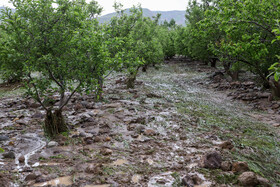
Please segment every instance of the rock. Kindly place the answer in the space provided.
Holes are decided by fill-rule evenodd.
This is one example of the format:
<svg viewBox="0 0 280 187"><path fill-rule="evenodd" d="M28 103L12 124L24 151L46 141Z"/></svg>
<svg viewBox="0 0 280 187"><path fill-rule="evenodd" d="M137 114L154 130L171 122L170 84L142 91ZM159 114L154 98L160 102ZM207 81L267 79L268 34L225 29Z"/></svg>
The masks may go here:
<svg viewBox="0 0 280 187"><path fill-rule="evenodd" d="M80 111L83 107L82 104L78 103L74 106L74 110L76 111Z"/></svg>
<svg viewBox="0 0 280 187"><path fill-rule="evenodd" d="M38 111L31 117L36 119L40 119L44 118L44 116L40 111Z"/></svg>
<svg viewBox="0 0 280 187"><path fill-rule="evenodd" d="M58 146L58 143L54 141L50 141L48 144L48 147L53 147Z"/></svg>
<svg viewBox="0 0 280 187"><path fill-rule="evenodd" d="M228 161L225 161L221 163L221 169L224 171L231 171L232 164Z"/></svg>
<svg viewBox="0 0 280 187"><path fill-rule="evenodd" d="M222 143L218 146L221 147L223 149L229 149L229 150L233 148L235 146L231 143L233 142L228 141L226 141Z"/></svg>
<svg viewBox="0 0 280 187"><path fill-rule="evenodd" d="M257 179L260 185L260 186L265 187L270 187L271 186L269 180L259 176L257 176Z"/></svg>
<svg viewBox="0 0 280 187"><path fill-rule="evenodd" d="M274 123L273 126L276 127L280 127L280 123Z"/></svg>
<svg viewBox="0 0 280 187"><path fill-rule="evenodd" d="M112 104L107 104L102 106L102 109L117 108L121 108L123 106L119 103L110 103Z"/></svg>
<svg viewBox="0 0 280 187"><path fill-rule="evenodd" d="M82 132L78 135L81 137L86 137L86 134L83 132Z"/></svg>
<svg viewBox="0 0 280 187"><path fill-rule="evenodd" d="M245 162L236 162L232 164L232 171L234 172L238 172L236 173L241 172L249 171L249 168L247 163Z"/></svg>
<svg viewBox="0 0 280 187"><path fill-rule="evenodd" d="M106 148L104 149L103 149L99 152L102 154L106 156L106 155L110 155L114 152L111 150Z"/></svg>
<svg viewBox="0 0 280 187"><path fill-rule="evenodd" d="M252 187L257 185L258 183L259 185L259 182L255 173L251 172L246 172L242 173L238 178L238 182L239 180L240 184L246 187Z"/></svg>
<svg viewBox="0 0 280 187"><path fill-rule="evenodd" d="M4 175L6 174L0 173L0 186L3 187L9 187L10 185L10 181L9 181L7 176Z"/></svg>
<svg viewBox="0 0 280 187"><path fill-rule="evenodd" d="M92 140L95 142L102 142L103 140L103 138L99 136L97 136Z"/></svg>
<svg viewBox="0 0 280 187"><path fill-rule="evenodd" d="M156 135L156 132L152 129L145 129L144 131L144 135L148 136L152 136Z"/></svg>
<svg viewBox="0 0 280 187"><path fill-rule="evenodd" d="M191 177L190 176L186 176L182 179L182 183L181 181L182 186L190 187L194 187L194 183Z"/></svg>
<svg viewBox="0 0 280 187"><path fill-rule="evenodd" d="M111 139L110 137L106 137L105 140L106 141L108 142L112 140Z"/></svg>
<svg viewBox="0 0 280 187"><path fill-rule="evenodd" d="M221 166L222 161L222 157L221 157L220 153L216 152L210 152L203 156L201 161L201 165L203 168L216 169L220 168Z"/></svg>
<svg viewBox="0 0 280 187"><path fill-rule="evenodd" d="M271 93L259 93L258 96L260 98L266 98L270 97Z"/></svg>
<svg viewBox="0 0 280 187"><path fill-rule="evenodd" d="M89 174L100 174L102 172L101 169L101 165L99 164L88 164L90 165L86 168L85 172Z"/></svg>
<svg viewBox="0 0 280 187"><path fill-rule="evenodd" d="M83 107L88 109L92 107L90 105L89 102L86 101L82 101L81 104Z"/></svg>
<svg viewBox="0 0 280 187"><path fill-rule="evenodd" d="M25 162L25 158L22 154L22 156L20 156L18 160L19 160L20 163L24 163Z"/></svg>
<svg viewBox="0 0 280 187"><path fill-rule="evenodd" d="M36 174L32 173L28 175L27 175L25 179L25 181L29 181L36 180L37 177L38 179L38 176Z"/></svg>
<svg viewBox="0 0 280 187"><path fill-rule="evenodd" d="M84 142L89 145L90 144L94 143L93 142L93 141L92 137L86 137L85 139L84 137Z"/></svg>
<svg viewBox="0 0 280 187"><path fill-rule="evenodd" d="M15 159L15 153L11 151L8 152L3 154L3 157L7 159Z"/></svg>
<svg viewBox="0 0 280 187"><path fill-rule="evenodd" d="M37 108L41 106L39 103L30 103L29 106L31 108Z"/></svg>
<svg viewBox="0 0 280 187"><path fill-rule="evenodd" d="M5 141L9 140L9 137L4 135L0 135L0 141Z"/></svg>
<svg viewBox="0 0 280 187"><path fill-rule="evenodd" d="M181 186L194 187L195 185L199 185L202 184L203 181L202 180L198 175L194 174L195 175L188 175L183 178L181 184L183 185Z"/></svg>

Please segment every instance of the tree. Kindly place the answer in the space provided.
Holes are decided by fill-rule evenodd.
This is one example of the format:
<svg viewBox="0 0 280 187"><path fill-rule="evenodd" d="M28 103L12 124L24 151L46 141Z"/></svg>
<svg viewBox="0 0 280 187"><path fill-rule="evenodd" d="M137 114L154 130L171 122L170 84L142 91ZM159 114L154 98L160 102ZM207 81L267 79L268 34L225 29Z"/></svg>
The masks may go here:
<svg viewBox="0 0 280 187"><path fill-rule="evenodd" d="M21 56L15 51L11 48L10 47L10 43L7 41L14 42L10 40L12 36L1 29L0 30L0 75L3 80L9 83L20 82L23 77L23 65L21 62Z"/></svg>
<svg viewBox="0 0 280 187"><path fill-rule="evenodd" d="M84 0L48 0L40 1L18 0L11 0L17 11L13 14L8 8L4 13L2 19L2 29L11 34L7 42L10 50L21 58L25 75L28 81L26 85L27 93L33 97L46 111L46 116L44 126L46 134L52 137L60 133L68 130L66 123L62 114L63 109L68 103L72 97L76 92L89 91L93 90L98 83L97 79L99 72L100 63L104 61L108 55L102 43L102 35L97 28L96 20L92 19L95 12ZM47 101L55 100L53 96L58 93L60 98L55 101L56 105L50 101L47 106ZM99 9L96 13L100 12Z"/></svg>
<svg viewBox="0 0 280 187"><path fill-rule="evenodd" d="M157 30L159 16L154 21L149 18L144 18L141 6L131 8L129 14L127 14L122 10L120 5L115 4L117 11L118 15L112 18L109 28L110 37L118 40L121 44L114 47L110 49L111 53L118 56L121 60L121 64L118 65L118 70L127 72L127 88L134 88L134 84L138 72L141 67L145 68L149 65L157 63L163 60L163 54L162 50L161 45L158 39L156 30Z"/></svg>

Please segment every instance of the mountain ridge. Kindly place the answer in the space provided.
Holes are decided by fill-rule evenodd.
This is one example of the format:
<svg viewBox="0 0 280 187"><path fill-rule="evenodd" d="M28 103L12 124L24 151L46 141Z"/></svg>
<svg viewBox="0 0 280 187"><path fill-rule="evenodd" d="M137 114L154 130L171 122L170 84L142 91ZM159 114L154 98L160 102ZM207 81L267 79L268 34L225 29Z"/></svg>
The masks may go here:
<svg viewBox="0 0 280 187"><path fill-rule="evenodd" d="M144 17L148 17L152 18L152 17L157 15L159 12L161 15L160 21L162 24L165 20L169 22L173 19L176 21L176 24L181 25L185 25L185 11L180 10L166 11L152 11L146 8L143 8L143 13ZM109 22L111 18L117 14L115 11L114 13L110 13L99 17L99 21L102 23ZM125 13L128 13L129 15L129 9L125 9Z"/></svg>
<svg viewBox="0 0 280 187"><path fill-rule="evenodd" d="M143 8L143 13L144 17L148 17L153 18L151 17L155 16L159 13L161 14L160 23L163 23L165 20L169 22L173 19L176 21L176 24L181 25L185 25L185 11L180 10L166 11L152 11L146 8ZM114 13L110 13L99 17L99 21L102 23L109 22L113 16L117 15L117 13L115 11ZM125 9L125 13L128 13L129 15L129 9ZM6 7L0 6L0 11ZM12 10L14 10L13 8Z"/></svg>

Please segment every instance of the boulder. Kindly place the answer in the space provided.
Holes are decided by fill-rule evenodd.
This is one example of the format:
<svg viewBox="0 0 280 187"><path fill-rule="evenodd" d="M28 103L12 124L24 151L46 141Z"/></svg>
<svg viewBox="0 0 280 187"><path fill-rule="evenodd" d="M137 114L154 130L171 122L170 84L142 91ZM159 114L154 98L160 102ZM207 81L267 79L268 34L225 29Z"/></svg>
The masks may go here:
<svg viewBox="0 0 280 187"><path fill-rule="evenodd" d="M238 178L238 180L242 186L243 185L245 187L253 187L259 184L259 182L255 173L253 172L245 172L241 174Z"/></svg>
<svg viewBox="0 0 280 187"><path fill-rule="evenodd" d="M210 152L203 156L201 161L201 165L203 168L216 169L221 168L222 158L220 154L221 153L215 152Z"/></svg>
<svg viewBox="0 0 280 187"><path fill-rule="evenodd" d="M247 163L246 162L242 162L238 161L240 162L236 162L232 164L232 171L236 173L242 172L249 171L249 168Z"/></svg>
<svg viewBox="0 0 280 187"><path fill-rule="evenodd" d="M48 144L48 147L53 147L58 146L58 143L54 141L50 141Z"/></svg>
<svg viewBox="0 0 280 187"><path fill-rule="evenodd" d="M11 151L8 152L3 154L3 157L7 159L15 159L15 153Z"/></svg>
<svg viewBox="0 0 280 187"><path fill-rule="evenodd" d="M4 135L0 135L0 141L8 141L9 139L9 137Z"/></svg>
<svg viewBox="0 0 280 187"><path fill-rule="evenodd" d="M234 146L231 141L226 141L224 142L219 145L220 148L225 149L229 149L229 150L233 148Z"/></svg>
<svg viewBox="0 0 280 187"><path fill-rule="evenodd" d="M232 164L228 161L225 161L221 163L221 169L224 171L231 171Z"/></svg>

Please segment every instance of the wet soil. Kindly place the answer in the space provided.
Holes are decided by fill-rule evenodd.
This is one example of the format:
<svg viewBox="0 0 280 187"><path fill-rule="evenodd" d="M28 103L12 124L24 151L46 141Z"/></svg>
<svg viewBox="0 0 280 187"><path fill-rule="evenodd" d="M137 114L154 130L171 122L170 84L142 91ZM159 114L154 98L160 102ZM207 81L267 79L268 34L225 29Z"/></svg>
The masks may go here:
<svg viewBox="0 0 280 187"><path fill-rule="evenodd" d="M260 110L253 109L250 103L234 99L228 95L231 90L218 90L212 87L213 82L207 77L216 70L200 64L183 60L173 60L159 67L159 69L150 68L147 73L140 73L135 88L127 90L123 75L112 75L107 81L104 90L104 101L95 103L93 95L75 95L63 112L71 130L69 134L63 134L56 139L53 145L49 146L50 140L43 135L42 124L45 111L30 98L23 97L22 90L5 90L1 96L0 111L0 134L9 138L0 142L6 153L0 153L0 179L5 179L0 182L0 186L93 186L97 187L116 186L188 186L183 179L187 176L193 176L194 186L239 186L237 178L241 174L230 169L226 170L219 167L215 169L210 169L203 166L202 161L205 155L214 151L221 155L223 162L233 163L239 161L246 162L250 170L258 175L268 179L270 184L279 185L280 177L280 170L279 127L277 126L279 115L277 110ZM10 152L15 153L15 158L4 158L4 154ZM226 142L230 142L230 146L220 146Z"/></svg>

